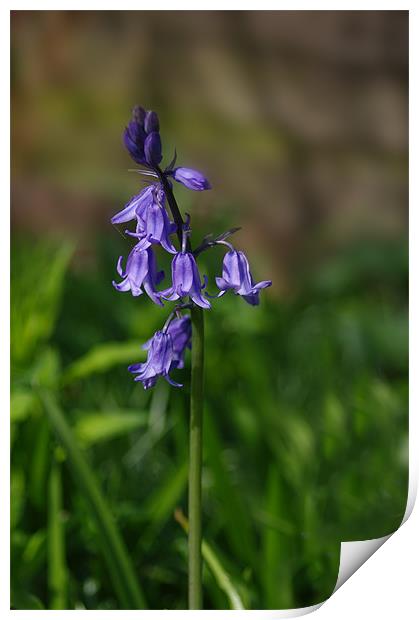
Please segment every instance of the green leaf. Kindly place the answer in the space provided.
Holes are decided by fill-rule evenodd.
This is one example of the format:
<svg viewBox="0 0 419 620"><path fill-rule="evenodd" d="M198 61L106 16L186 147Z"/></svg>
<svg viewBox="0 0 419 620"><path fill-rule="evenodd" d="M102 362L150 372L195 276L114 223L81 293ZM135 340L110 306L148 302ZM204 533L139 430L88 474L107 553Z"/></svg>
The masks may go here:
<svg viewBox="0 0 419 620"><path fill-rule="evenodd" d="M12 393L10 405L11 409L11 422L15 423L23 421L29 417L36 406L38 401L35 395L31 392L27 390L17 390Z"/></svg>
<svg viewBox="0 0 419 620"><path fill-rule="evenodd" d="M67 384L93 374L106 372L115 366L134 361L138 362L145 358L145 354L140 347L138 341L133 341L124 343L116 342L110 342L93 347L90 351L70 365L64 373L63 382Z"/></svg>
<svg viewBox="0 0 419 620"><path fill-rule="evenodd" d="M239 593L231 578L223 566L215 552L207 542L203 538L202 543L202 555L207 565L217 582L219 587L226 595L229 601L231 609L236 610L244 610L245 608ZM181 510L175 510L175 518L187 534L189 527L189 522L183 514Z"/></svg>
<svg viewBox="0 0 419 620"><path fill-rule="evenodd" d="M183 493L186 488L188 475L188 463L184 462L181 466L170 472L166 479L157 487L156 491L151 497L146 507L146 511L153 526L159 527L161 523L171 515L175 506L178 502Z"/></svg>
<svg viewBox="0 0 419 620"><path fill-rule="evenodd" d="M40 354L37 358L31 373L31 380L33 385L45 388L55 388L58 384L61 367L59 355L55 349L48 347L40 353Z"/></svg>
<svg viewBox="0 0 419 620"><path fill-rule="evenodd" d="M32 579L35 574L39 573L41 565L45 562L46 552L46 533L44 529L37 531L29 537L21 555L21 561L20 570L26 580Z"/></svg>
<svg viewBox="0 0 419 620"><path fill-rule="evenodd" d="M67 608L67 592L68 574L65 553L65 535L62 512L62 488L61 465L55 461L52 465L49 478L48 493L48 573L49 607L51 609L58 610Z"/></svg>
<svg viewBox="0 0 419 620"><path fill-rule="evenodd" d="M26 491L26 482L24 474L22 470L15 467L11 473L11 477L10 494L11 498L10 517L12 531L17 526L23 513L26 496L25 489Z"/></svg>
<svg viewBox="0 0 419 620"><path fill-rule="evenodd" d="M81 412L81 415L74 427L74 431L77 437L84 445L89 446L121 436L125 435L136 429L146 425L148 421L148 413L144 412L128 411L120 411L111 412Z"/></svg>
<svg viewBox="0 0 419 620"><path fill-rule="evenodd" d="M46 391L40 391L41 400L50 423L67 453L67 462L72 472L77 485L86 498L100 538L100 547L108 564L108 568L117 594L124 609L138 609L145 608L145 599L137 581L135 572L126 548L111 511L92 470L77 443L75 437L54 397Z"/></svg>
<svg viewBox="0 0 419 620"><path fill-rule="evenodd" d="M262 531L262 548L263 560L261 566L261 580L264 590L264 600L267 609L286 609L294 607L293 592L290 567L293 567L293 553L290 544L290 536L277 528L265 525ZM268 471L266 494L266 513L274 519L286 518L288 506L284 498L283 481L276 465L271 465Z"/></svg>
<svg viewBox="0 0 419 620"><path fill-rule="evenodd" d="M17 610L44 610L45 608L41 601L34 595L30 593L18 590L12 589L11 596L11 608Z"/></svg>
<svg viewBox="0 0 419 620"><path fill-rule="evenodd" d="M34 245L25 243L20 246L17 242L13 247L11 278L11 357L13 363L21 363L25 361L36 351L40 344L48 340L54 328L59 309L65 276L74 248L73 244L63 242L59 245L44 242Z"/></svg>

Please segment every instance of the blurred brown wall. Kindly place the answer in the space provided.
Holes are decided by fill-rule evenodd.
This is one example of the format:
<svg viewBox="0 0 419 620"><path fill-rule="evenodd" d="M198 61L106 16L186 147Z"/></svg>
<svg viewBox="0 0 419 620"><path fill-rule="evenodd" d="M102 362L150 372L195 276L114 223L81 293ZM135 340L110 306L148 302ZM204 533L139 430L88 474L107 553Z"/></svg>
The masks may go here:
<svg viewBox="0 0 419 620"><path fill-rule="evenodd" d="M42 231L53 227L75 230L81 236L106 224L108 216L135 192L136 177L126 171L133 165L123 150L120 136L134 102L159 111L168 160L176 144L180 163L200 167L207 172L215 189L194 200L201 213L230 208L229 222L244 224L243 241L257 243L286 270L294 261L317 252L317 247L335 250L348 241L364 236L405 236L407 224L408 104L408 13L401 11L155 12L37 12L12 12L12 226Z"/></svg>

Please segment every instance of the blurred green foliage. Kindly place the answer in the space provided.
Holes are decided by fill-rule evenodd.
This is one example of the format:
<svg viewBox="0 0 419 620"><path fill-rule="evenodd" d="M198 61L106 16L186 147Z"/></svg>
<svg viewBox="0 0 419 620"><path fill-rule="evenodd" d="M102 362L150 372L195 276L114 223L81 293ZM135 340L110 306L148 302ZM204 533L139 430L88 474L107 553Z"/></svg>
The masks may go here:
<svg viewBox="0 0 419 620"><path fill-rule="evenodd" d="M407 492L407 255L405 244L377 243L354 246L333 261L308 273L294 298L279 301L267 295L258 309L248 306L239 298L227 295L206 314L206 386L204 458L204 603L207 610L237 606L253 609L299 607L317 603L331 594L338 574L340 541L380 537L396 529L403 517ZM84 268L71 245L20 239L14 239L12 258L12 463L11 486L12 606L18 609L106 609L138 607L186 609L186 535L174 517L176 507L186 512L188 369L182 372L186 388L178 391L161 382L147 393L127 374L126 365L145 356L140 346L164 320L167 312L144 300L116 293L110 284L118 242L98 242L96 268ZM203 256L209 275L217 273L217 252Z"/></svg>

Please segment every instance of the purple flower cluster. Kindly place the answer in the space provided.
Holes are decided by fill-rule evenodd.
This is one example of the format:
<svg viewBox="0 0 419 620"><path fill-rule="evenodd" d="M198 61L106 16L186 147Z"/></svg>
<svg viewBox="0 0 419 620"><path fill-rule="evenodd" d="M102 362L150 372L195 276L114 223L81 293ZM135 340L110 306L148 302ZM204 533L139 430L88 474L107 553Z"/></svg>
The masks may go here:
<svg viewBox="0 0 419 620"><path fill-rule="evenodd" d="M116 270L122 279L120 283L112 282L116 290L123 292L131 291L132 296L138 296L145 292L155 304L163 306L163 300L179 302L165 323L143 347L147 352L147 362L130 365L129 371L136 375L134 381L141 381L145 389L153 387L160 375L172 385L182 387L169 376L171 370L184 368L184 351L191 346L191 321L189 316L182 314L183 310L190 309L194 304L204 309L211 309L210 297L221 297L230 289L251 305L259 304L259 291L271 285L271 280L254 283L246 256L224 240L237 229L225 232L214 240L210 234L196 250L191 249L189 219L184 224L173 195L171 179L196 192L212 188L202 172L186 167L175 167L176 156L164 170L160 167L162 154L159 120L156 113L136 106L123 136L125 146L134 161L143 167L139 172L150 179L150 184L133 197L110 221L115 225L136 221L135 231L124 231L136 241L127 258L125 268L122 267L123 257L119 257ZM222 276L215 279L219 291L217 295L202 294L207 284L207 277L201 279L196 258L203 251L212 247L226 245L230 250L224 255ZM159 291L157 287L164 278L164 271L158 271L155 250L159 246L173 256L171 267L171 286ZM180 243L180 249L176 248L171 237L176 234ZM167 203L174 221L168 216Z"/></svg>

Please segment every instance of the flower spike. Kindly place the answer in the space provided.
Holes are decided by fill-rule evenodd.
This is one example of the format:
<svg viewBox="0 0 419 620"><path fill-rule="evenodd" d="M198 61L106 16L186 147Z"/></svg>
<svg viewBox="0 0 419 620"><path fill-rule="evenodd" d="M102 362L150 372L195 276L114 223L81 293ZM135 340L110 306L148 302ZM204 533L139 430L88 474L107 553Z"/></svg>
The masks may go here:
<svg viewBox="0 0 419 620"><path fill-rule="evenodd" d="M230 289L251 305L259 305L259 291L272 285L270 279L255 283L251 274L248 260L244 253L235 249L228 240L240 227L233 227L215 237L212 233L206 235L198 247L192 249L189 213L183 219L173 193L173 180L193 191L204 191L212 188L205 175L196 169L182 166L175 167L177 159L176 149L172 161L165 167L161 165L163 157L159 118L156 112L135 105L123 135L124 143L132 159L142 168L133 170L144 177L149 184L126 203L123 209L110 218L114 226L135 221L135 230L126 230L127 235L137 240L135 247L130 250L124 270L122 257L118 259L117 270L122 279L120 283L113 282L114 287L121 292L129 292L136 297L146 293L154 303L162 306L164 301L181 301L169 315L162 329L142 346L147 352L147 362L131 365L129 369L146 389L153 387L160 375L173 385L182 386L172 380L169 374L172 369L183 369L186 349L191 348L192 325L190 317L182 313L196 306L206 309L212 308L208 297L221 297ZM214 296L201 292L207 287L207 276L201 277L196 259L202 252L220 245L227 246L228 250L223 259L222 276L215 278L219 292ZM154 252L156 246L173 255L171 266L171 286L161 291L156 290L164 276L164 271L157 271L156 258ZM176 232L180 246L178 250L171 237Z"/></svg>

